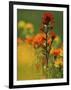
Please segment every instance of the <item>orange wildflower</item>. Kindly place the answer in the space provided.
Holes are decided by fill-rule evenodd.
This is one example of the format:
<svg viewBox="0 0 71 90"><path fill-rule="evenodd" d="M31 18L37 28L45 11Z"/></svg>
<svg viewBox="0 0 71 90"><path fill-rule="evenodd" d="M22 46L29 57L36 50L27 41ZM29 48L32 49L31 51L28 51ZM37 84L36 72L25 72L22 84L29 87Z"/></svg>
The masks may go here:
<svg viewBox="0 0 71 90"><path fill-rule="evenodd" d="M40 33L38 34L34 37L32 44L34 45L37 44L39 45L43 44L45 36L43 34Z"/></svg>
<svg viewBox="0 0 71 90"><path fill-rule="evenodd" d="M63 49L61 48L57 48L59 49L52 48L50 52L50 54L54 54L52 55L56 56L60 55L58 56L63 56Z"/></svg>
<svg viewBox="0 0 71 90"><path fill-rule="evenodd" d="M56 56L60 55L60 49L56 49L53 51L53 55Z"/></svg>

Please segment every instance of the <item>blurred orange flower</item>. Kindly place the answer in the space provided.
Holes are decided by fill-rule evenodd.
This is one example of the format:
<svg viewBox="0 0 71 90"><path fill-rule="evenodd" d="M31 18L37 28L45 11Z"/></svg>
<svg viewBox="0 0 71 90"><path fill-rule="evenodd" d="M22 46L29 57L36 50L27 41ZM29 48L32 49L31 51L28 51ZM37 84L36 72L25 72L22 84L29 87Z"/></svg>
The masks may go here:
<svg viewBox="0 0 71 90"><path fill-rule="evenodd" d="M51 45L51 40L52 42L51 38L48 38L47 43L49 45Z"/></svg>
<svg viewBox="0 0 71 90"><path fill-rule="evenodd" d="M18 44L23 42L24 41L20 38L17 38L17 42Z"/></svg>
<svg viewBox="0 0 71 90"><path fill-rule="evenodd" d="M53 51L53 55L56 56L60 55L60 49L56 49Z"/></svg>
<svg viewBox="0 0 71 90"><path fill-rule="evenodd" d="M27 38L26 39L25 41L27 41L25 42L31 44L33 40L33 38L31 37Z"/></svg>
<svg viewBox="0 0 71 90"><path fill-rule="evenodd" d="M63 49L61 48L57 48L59 49L52 48L50 52L50 54L54 54L52 55L56 56L60 55L58 56L63 56Z"/></svg>
<svg viewBox="0 0 71 90"><path fill-rule="evenodd" d="M39 45L43 44L45 37L45 35L41 33L37 34L33 39L32 45L33 43L33 45L38 44Z"/></svg>
<svg viewBox="0 0 71 90"><path fill-rule="evenodd" d="M52 48L50 52L50 54L54 54L52 55L56 56L60 55L60 49L58 48L59 49Z"/></svg>

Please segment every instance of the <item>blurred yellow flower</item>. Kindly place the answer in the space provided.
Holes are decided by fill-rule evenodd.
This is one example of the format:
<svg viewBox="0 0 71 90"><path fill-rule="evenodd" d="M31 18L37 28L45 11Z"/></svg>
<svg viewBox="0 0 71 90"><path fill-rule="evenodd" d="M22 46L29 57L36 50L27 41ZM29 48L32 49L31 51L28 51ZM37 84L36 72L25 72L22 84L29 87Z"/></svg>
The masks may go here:
<svg viewBox="0 0 71 90"><path fill-rule="evenodd" d="M23 21L19 21L18 24L18 29L20 30L24 30L25 28L26 23Z"/></svg>
<svg viewBox="0 0 71 90"><path fill-rule="evenodd" d="M57 35L54 40L57 42L58 40L59 42L59 37Z"/></svg>
<svg viewBox="0 0 71 90"><path fill-rule="evenodd" d="M28 31L32 32L34 31L34 27L32 23L27 23L26 26L26 30L30 30Z"/></svg>
<svg viewBox="0 0 71 90"><path fill-rule="evenodd" d="M59 45L61 44L61 38L58 36L56 36L54 40L55 43Z"/></svg>
<svg viewBox="0 0 71 90"><path fill-rule="evenodd" d="M58 59L54 62L54 66L58 68L61 66L62 68L63 64L63 59L61 58L59 59Z"/></svg>
<svg viewBox="0 0 71 90"><path fill-rule="evenodd" d="M63 50L64 49L60 48L60 56L63 56Z"/></svg>

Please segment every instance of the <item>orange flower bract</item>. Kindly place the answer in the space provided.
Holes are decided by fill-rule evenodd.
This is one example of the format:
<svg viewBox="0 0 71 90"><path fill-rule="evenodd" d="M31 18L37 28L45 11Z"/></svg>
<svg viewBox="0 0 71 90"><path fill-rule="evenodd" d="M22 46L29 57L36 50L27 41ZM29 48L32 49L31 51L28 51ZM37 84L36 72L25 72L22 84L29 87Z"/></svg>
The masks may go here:
<svg viewBox="0 0 71 90"><path fill-rule="evenodd" d="M38 34L34 37L32 44L34 45L37 44L39 45L43 44L45 36L44 34L40 33Z"/></svg>
<svg viewBox="0 0 71 90"><path fill-rule="evenodd" d="M49 45L51 45L51 40L52 42L51 38L48 38L47 43Z"/></svg>
<svg viewBox="0 0 71 90"><path fill-rule="evenodd" d="M25 41L30 44L32 43L33 39L34 38L29 37L28 39L27 37Z"/></svg>
<svg viewBox="0 0 71 90"><path fill-rule="evenodd" d="M61 48L56 48L58 49L52 48L50 52L50 54L54 54L52 55L56 56L60 55L58 56L63 56L63 49Z"/></svg>
<svg viewBox="0 0 71 90"><path fill-rule="evenodd" d="M50 34L51 38L53 38L53 40L56 36L55 32L51 31Z"/></svg>
<svg viewBox="0 0 71 90"><path fill-rule="evenodd" d="M53 51L53 55L56 56L60 55L60 49L56 49Z"/></svg>

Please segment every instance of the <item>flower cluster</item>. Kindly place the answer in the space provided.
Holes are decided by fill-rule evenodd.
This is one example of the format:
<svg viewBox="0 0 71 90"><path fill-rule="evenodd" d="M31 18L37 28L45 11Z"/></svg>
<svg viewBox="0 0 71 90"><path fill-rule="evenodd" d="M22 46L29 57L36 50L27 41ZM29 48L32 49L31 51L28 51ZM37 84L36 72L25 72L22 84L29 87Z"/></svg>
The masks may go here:
<svg viewBox="0 0 71 90"><path fill-rule="evenodd" d="M45 35L45 34L40 33L36 35L33 39L32 45L33 44L34 45L38 45L38 46L43 44L44 43Z"/></svg>

